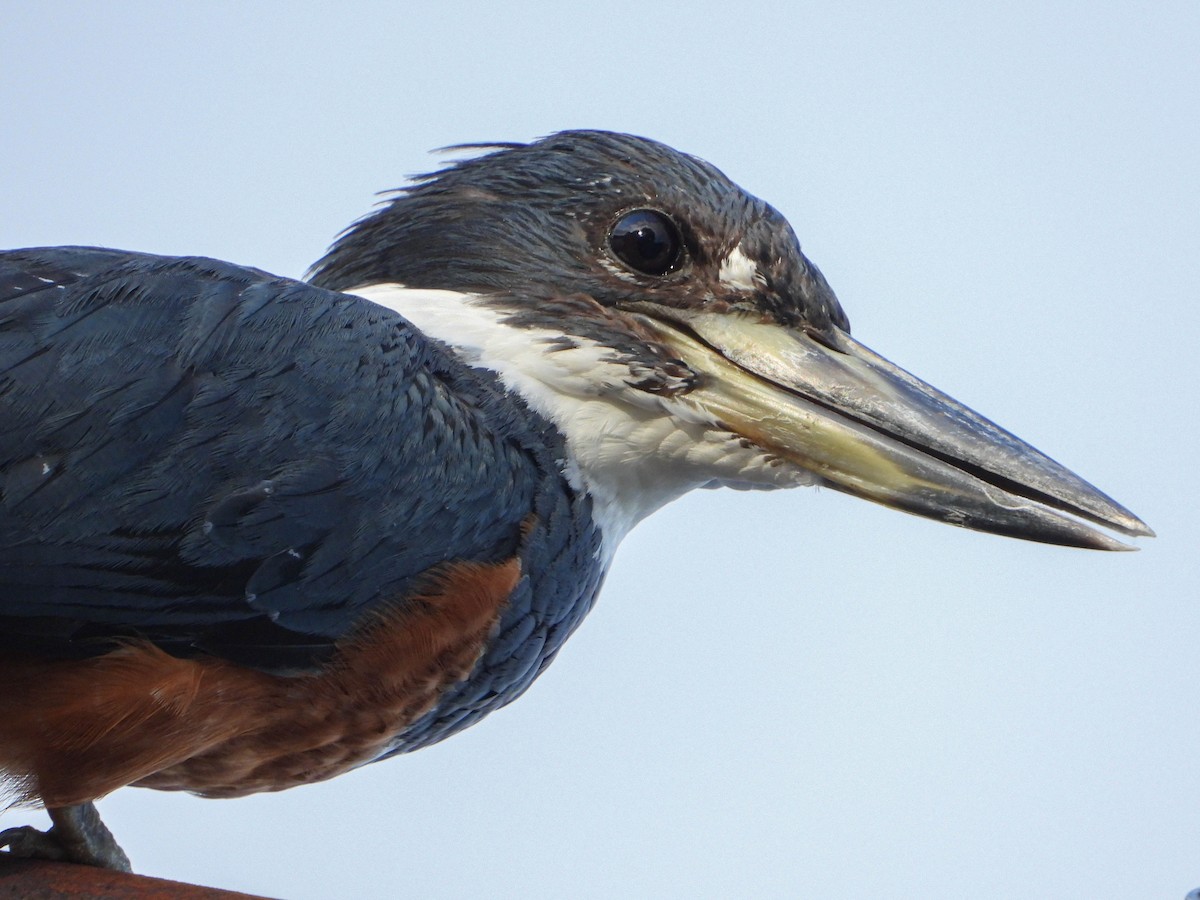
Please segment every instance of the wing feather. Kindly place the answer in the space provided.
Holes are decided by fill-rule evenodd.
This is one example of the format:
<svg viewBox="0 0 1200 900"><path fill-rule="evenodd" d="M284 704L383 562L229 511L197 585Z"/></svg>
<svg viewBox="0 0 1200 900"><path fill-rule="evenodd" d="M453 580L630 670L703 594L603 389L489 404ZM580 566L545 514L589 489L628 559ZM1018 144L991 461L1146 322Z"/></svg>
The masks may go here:
<svg viewBox="0 0 1200 900"><path fill-rule="evenodd" d="M467 368L397 315L364 300L215 260L160 257L90 248L58 248L0 253L0 641L65 654L96 653L116 638L141 635L176 653L210 652L273 670L311 667L370 610L408 595L428 569L450 560L490 562L511 557L548 463L539 453L538 424L487 375Z"/></svg>

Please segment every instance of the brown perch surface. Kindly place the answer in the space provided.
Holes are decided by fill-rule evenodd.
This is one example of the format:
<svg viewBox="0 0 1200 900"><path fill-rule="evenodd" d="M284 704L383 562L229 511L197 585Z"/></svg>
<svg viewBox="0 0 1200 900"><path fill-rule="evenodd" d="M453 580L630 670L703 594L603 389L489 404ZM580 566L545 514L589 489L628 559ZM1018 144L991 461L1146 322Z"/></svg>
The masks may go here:
<svg viewBox="0 0 1200 900"><path fill-rule="evenodd" d="M127 874L76 864L12 858L0 852L0 900L81 900L85 898L104 898L108 900L270 900L263 897L144 876Z"/></svg>

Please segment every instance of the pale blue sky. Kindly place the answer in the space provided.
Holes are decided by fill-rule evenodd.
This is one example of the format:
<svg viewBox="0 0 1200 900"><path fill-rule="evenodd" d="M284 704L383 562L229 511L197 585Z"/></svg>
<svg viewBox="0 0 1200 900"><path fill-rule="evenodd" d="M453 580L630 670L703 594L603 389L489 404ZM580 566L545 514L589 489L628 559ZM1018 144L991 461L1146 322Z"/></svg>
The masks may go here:
<svg viewBox="0 0 1200 900"><path fill-rule="evenodd" d="M861 340L1044 449L1129 506L1160 532L1139 554L1089 554L961 532L827 492L694 494L651 518L625 542L597 609L540 682L519 702L449 742L312 788L230 802L124 789L100 805L141 872L291 898L458 897L1180 898L1200 882L1200 520L1196 475L1200 376L1200 6L1194 3L1028 3L553 4L446 4L443 12L392 3L189 5L0 2L0 247L77 243L213 256L299 276L341 228L371 208L376 193L438 163L427 150L460 141L524 140L567 127L601 127L647 134L704 157L785 212L842 300Z"/></svg>

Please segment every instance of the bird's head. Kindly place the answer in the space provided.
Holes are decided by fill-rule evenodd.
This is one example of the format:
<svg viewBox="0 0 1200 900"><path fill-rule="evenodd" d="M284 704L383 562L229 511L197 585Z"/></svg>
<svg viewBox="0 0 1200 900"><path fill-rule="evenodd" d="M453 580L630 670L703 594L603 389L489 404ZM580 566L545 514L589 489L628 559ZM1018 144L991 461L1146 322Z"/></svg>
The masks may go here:
<svg viewBox="0 0 1200 900"><path fill-rule="evenodd" d="M595 499L601 523L612 544L640 518L691 487L703 486L773 487L817 483L914 513L970 528L1041 541L1101 549L1126 547L1088 523L1133 536L1153 533L1133 514L1029 445L855 342L845 315L820 271L804 256L791 226L774 208L743 191L710 164L646 139L600 131L563 132L536 143L487 146L488 152L422 178L343 234L312 272L315 284L364 296L400 312L428 334L449 344L467 363L495 370L505 385L560 428L571 452L570 473Z"/></svg>

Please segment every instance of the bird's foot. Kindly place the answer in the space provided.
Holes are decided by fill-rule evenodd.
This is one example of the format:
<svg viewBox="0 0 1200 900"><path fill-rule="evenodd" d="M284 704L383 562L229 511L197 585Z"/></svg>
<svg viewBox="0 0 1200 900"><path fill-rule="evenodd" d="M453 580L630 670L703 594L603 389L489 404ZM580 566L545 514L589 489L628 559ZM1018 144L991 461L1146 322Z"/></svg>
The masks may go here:
<svg viewBox="0 0 1200 900"><path fill-rule="evenodd" d="M31 826L19 826L0 831L0 848L6 848L8 855L21 858L43 859L60 861L67 860L67 852L63 845L57 841L50 830L43 832Z"/></svg>
<svg viewBox="0 0 1200 900"><path fill-rule="evenodd" d="M7 852L16 857L67 861L125 872L132 871L129 859L102 821L93 803L47 809L54 825L44 833L30 826L11 828L0 833L0 848L7 847Z"/></svg>

